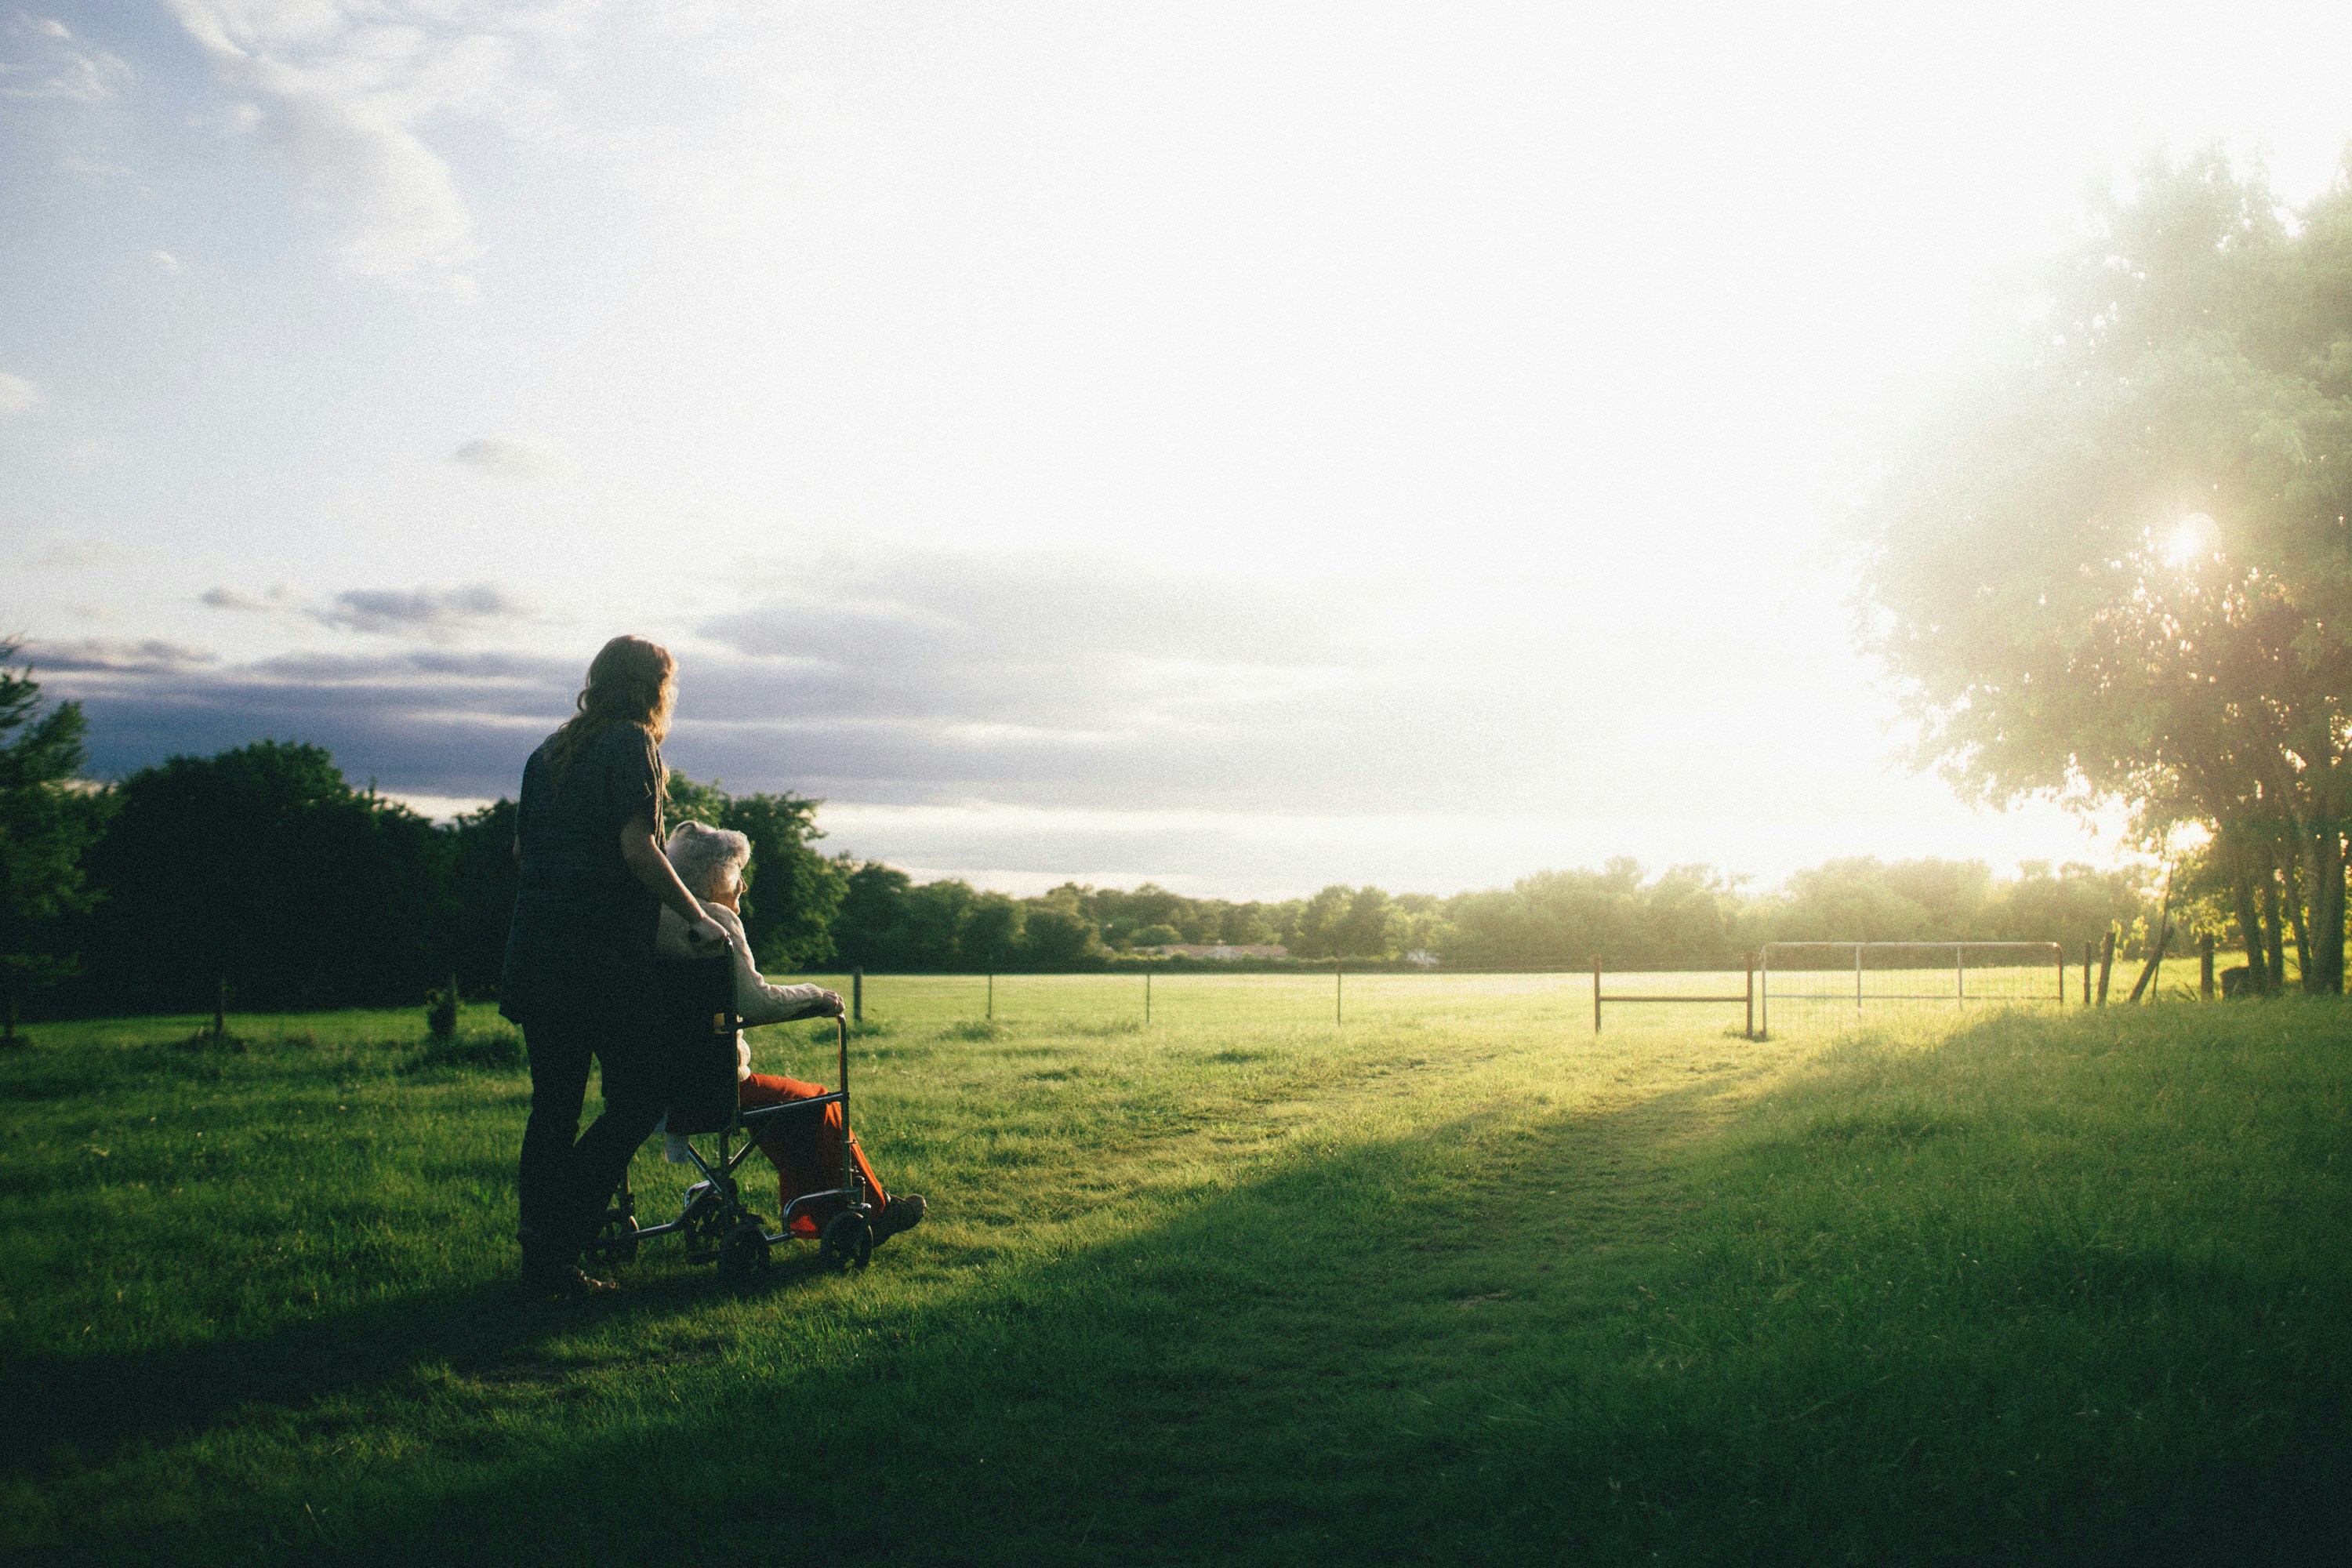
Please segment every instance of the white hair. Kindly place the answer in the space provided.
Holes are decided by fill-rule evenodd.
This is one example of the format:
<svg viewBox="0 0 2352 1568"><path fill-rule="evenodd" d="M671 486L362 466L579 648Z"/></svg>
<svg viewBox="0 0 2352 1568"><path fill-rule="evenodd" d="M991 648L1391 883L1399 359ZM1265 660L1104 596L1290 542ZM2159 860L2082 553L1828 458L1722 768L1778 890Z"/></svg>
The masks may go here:
<svg viewBox="0 0 2352 1568"><path fill-rule="evenodd" d="M750 859L751 849L750 839L740 832L713 827L696 820L684 821L671 833L665 847L666 855L687 889L699 899L714 897L740 874Z"/></svg>

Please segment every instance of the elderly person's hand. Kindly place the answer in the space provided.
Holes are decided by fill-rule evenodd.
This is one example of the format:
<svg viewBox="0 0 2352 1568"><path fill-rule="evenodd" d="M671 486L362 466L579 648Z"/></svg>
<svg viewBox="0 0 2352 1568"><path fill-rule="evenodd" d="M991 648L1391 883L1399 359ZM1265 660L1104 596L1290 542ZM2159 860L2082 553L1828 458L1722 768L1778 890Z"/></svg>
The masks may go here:
<svg viewBox="0 0 2352 1568"><path fill-rule="evenodd" d="M730 941L729 933L719 923L706 912L701 912L686 928L687 940L698 948L709 948L715 951L726 948Z"/></svg>
<svg viewBox="0 0 2352 1568"><path fill-rule="evenodd" d="M837 993L826 990L820 994L820 1011L814 1016L830 1017L841 1017L846 1012L846 1005L842 996Z"/></svg>

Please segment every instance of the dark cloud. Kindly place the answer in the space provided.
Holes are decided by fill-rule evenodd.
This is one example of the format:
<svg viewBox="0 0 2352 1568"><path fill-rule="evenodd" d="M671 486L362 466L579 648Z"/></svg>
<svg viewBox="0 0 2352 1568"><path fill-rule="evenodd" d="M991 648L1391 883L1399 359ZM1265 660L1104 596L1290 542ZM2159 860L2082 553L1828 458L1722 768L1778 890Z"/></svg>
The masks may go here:
<svg viewBox="0 0 2352 1568"><path fill-rule="evenodd" d="M1297 812L1572 811L1622 805L1639 740L1598 730L1589 718L1608 693L1641 678L1637 649L1568 632L1499 645L1474 626L1424 626L1412 584L1308 593L1117 564L949 556L898 571L808 573L786 593L701 626L717 647L680 647L683 694L669 760L693 776L877 804L929 805L982 800L1047 807ZM316 740L390 790L452 796L510 792L530 746L572 710L578 661L429 642L355 655L310 651L234 667L156 663L135 679L119 670L84 689L99 765L115 773L177 750L210 750L262 737ZM497 624L513 601L487 587L340 595L338 611L371 627L430 627L453 616Z"/></svg>
<svg viewBox="0 0 2352 1568"><path fill-rule="evenodd" d="M331 605L310 613L326 625L374 633L432 633L467 624L519 617L528 613L524 605L493 584L478 584L446 589L418 588L408 590L352 590L338 595Z"/></svg>
<svg viewBox="0 0 2352 1568"><path fill-rule="evenodd" d="M164 674L208 666L217 661L217 656L210 651L161 640L85 639L68 642L37 642L26 644L18 656L42 671L87 673Z"/></svg>
<svg viewBox="0 0 2352 1568"><path fill-rule="evenodd" d="M289 612L335 628L384 636L435 637L526 617L531 613L523 602L495 584L475 584L442 588L423 586L408 589L360 589L345 591L321 605L280 584L258 594L227 586L212 587L199 597L209 607L237 612Z"/></svg>

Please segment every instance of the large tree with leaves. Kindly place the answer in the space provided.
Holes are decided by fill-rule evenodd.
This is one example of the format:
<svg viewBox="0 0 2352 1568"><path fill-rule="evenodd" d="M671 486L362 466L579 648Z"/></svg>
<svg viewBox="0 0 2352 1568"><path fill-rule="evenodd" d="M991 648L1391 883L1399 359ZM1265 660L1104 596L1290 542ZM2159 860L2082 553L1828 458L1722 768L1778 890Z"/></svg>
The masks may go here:
<svg viewBox="0 0 2352 1568"><path fill-rule="evenodd" d="M2033 795L2131 803L2138 831L2152 840L2187 820L2214 828L2259 984L2275 985L2278 908L2295 928L2306 989L2342 989L2352 617L2352 195L2342 184L2297 216L2276 200L2262 177L2211 153L2145 164L2129 194L2097 196L2077 244L1994 293L1982 328L1944 384L1875 444L1847 535L1859 572L1862 637L1902 684L1927 760L1974 797L2003 804Z"/></svg>
<svg viewBox="0 0 2352 1568"><path fill-rule="evenodd" d="M85 720L78 703L63 702L41 712L39 688L29 668L10 667L17 645L0 642L0 1037L14 1041L22 997L74 972L78 960L66 942L67 919L88 909L93 900L82 867L83 853L101 829L111 799L83 784Z"/></svg>

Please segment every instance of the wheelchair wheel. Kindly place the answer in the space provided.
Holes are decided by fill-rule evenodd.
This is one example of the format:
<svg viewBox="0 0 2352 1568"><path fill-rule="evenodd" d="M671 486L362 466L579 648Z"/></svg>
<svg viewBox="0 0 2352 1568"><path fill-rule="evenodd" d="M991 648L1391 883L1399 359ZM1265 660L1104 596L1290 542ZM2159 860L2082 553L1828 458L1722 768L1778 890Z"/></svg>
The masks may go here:
<svg viewBox="0 0 2352 1568"><path fill-rule="evenodd" d="M853 1266L862 1266L870 1259L873 1245L872 1231L866 1220L857 1213L845 1211L834 1216L824 1226L820 1241L821 1254L825 1261L838 1270L845 1271Z"/></svg>
<svg viewBox="0 0 2352 1568"><path fill-rule="evenodd" d="M757 1221L746 1221L730 1231L719 1243L718 1266L720 1278L732 1283L745 1283L766 1270L770 1261L770 1245L763 1230Z"/></svg>
<svg viewBox="0 0 2352 1568"><path fill-rule="evenodd" d="M639 1250L638 1225L631 1215L615 1211L609 1214L587 1249L592 1257L608 1265L616 1266L634 1262Z"/></svg>

